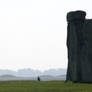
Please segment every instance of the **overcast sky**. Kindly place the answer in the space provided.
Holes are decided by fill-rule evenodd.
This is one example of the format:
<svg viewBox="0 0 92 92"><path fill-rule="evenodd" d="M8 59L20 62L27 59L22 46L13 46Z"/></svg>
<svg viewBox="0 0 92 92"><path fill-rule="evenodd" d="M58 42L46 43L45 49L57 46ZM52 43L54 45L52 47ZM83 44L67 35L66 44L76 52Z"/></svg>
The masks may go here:
<svg viewBox="0 0 92 92"><path fill-rule="evenodd" d="M92 18L92 3L85 0L39 0L0 0L0 69L10 69L15 70L23 68L29 68L43 70L55 68L55 69L60 68L66 68L67 66L67 55L66 40L67 30L66 13L70 11L77 10L84 10L87 12L87 16L88 18Z"/></svg>

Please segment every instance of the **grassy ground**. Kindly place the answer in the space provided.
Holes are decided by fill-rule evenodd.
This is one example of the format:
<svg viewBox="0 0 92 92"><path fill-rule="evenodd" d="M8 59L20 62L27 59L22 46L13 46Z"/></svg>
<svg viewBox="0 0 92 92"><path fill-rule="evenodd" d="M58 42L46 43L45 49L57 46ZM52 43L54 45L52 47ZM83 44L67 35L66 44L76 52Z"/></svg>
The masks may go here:
<svg viewBox="0 0 92 92"><path fill-rule="evenodd" d="M88 84L86 82L85 84L81 83L71 83L73 82L64 83L64 81L57 81L45 82L31 81L11 81L7 82L0 82L0 92L92 92L92 84Z"/></svg>

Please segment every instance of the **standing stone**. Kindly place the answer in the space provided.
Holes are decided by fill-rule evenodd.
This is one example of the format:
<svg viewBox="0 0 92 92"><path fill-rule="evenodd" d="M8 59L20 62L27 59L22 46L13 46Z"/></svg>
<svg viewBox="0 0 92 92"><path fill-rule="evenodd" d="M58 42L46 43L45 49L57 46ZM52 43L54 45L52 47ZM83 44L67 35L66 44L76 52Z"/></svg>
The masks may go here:
<svg viewBox="0 0 92 92"><path fill-rule="evenodd" d="M92 19L85 19L86 13L86 12L80 10L78 11L72 11L67 13L67 20L68 24L67 29L67 42L68 58L68 65L67 72L66 81L69 81L67 80L74 82L92 82Z"/></svg>

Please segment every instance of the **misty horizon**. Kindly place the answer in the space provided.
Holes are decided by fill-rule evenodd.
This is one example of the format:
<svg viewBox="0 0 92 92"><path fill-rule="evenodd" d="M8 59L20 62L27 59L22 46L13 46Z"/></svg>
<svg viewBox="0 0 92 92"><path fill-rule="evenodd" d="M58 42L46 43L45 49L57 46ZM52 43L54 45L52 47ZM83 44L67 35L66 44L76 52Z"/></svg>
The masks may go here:
<svg viewBox="0 0 92 92"><path fill-rule="evenodd" d="M0 76L5 75L11 75L25 77L35 77L33 76L37 77L36 76L46 75L57 76L62 75L66 75L66 69L61 69L63 68L59 69L61 68L57 69L50 69L43 71L38 70L34 70L30 68L26 69L20 69L16 71L7 69L0 69Z"/></svg>
<svg viewBox="0 0 92 92"><path fill-rule="evenodd" d="M14 69L5 69L7 68L1 69L0 67L0 70L9 70L14 71L18 72L16 71L24 69L31 70L29 69L33 70L37 70L43 72L49 70L53 70L64 69L68 69L66 68L51 68L43 70L30 68L26 68Z"/></svg>

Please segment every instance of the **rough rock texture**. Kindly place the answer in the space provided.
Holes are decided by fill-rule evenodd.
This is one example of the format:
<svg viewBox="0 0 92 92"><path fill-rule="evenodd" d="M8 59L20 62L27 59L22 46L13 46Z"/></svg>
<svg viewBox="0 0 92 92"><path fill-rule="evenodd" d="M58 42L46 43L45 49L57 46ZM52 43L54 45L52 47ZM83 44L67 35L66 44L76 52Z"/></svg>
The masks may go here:
<svg viewBox="0 0 92 92"><path fill-rule="evenodd" d="M78 11L72 11L67 13L67 20L68 24L67 29L67 42L68 58L68 63L67 74L66 81L71 80L69 81L78 82L92 82L92 19L85 19L86 13L86 12L80 10Z"/></svg>

